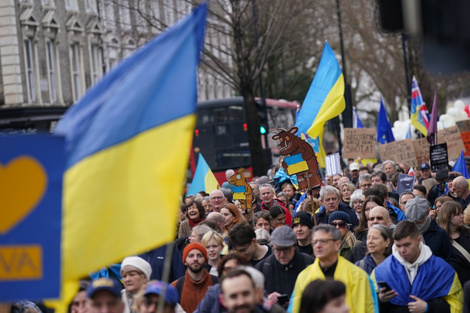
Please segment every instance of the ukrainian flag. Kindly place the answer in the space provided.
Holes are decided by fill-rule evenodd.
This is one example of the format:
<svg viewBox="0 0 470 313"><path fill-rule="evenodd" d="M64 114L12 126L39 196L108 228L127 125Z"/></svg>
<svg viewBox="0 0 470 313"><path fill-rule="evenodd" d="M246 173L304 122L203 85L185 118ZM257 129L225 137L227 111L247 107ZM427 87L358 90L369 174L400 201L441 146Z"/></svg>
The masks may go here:
<svg viewBox="0 0 470 313"><path fill-rule="evenodd" d="M302 154L300 153L285 158L284 161L288 166L287 169L288 175L291 175L306 171L309 169L307 164L305 160L302 158Z"/></svg>
<svg viewBox="0 0 470 313"><path fill-rule="evenodd" d="M64 178L62 268L62 277L66 284L109 264L121 261L125 257L151 249L173 240L175 236L178 207L188 161L188 152L194 127L197 95L197 69L204 39L207 4L202 4L187 17L130 56L92 88L80 101L69 109L56 128L56 134L65 136L68 162ZM64 300L71 294L63 294Z"/></svg>
<svg viewBox="0 0 470 313"><path fill-rule="evenodd" d="M203 156L199 153L198 161L195 173L190 187L187 193L189 195L196 195L198 192L203 191L209 193L216 189L219 189L219 185L217 180Z"/></svg>
<svg viewBox="0 0 470 313"><path fill-rule="evenodd" d="M323 133L323 127L326 122L342 113L345 108L344 92L345 88L344 79L340 68L333 51L326 41L323 53L316 74L305 99L296 122L296 125L301 133L307 133L310 137L315 138Z"/></svg>

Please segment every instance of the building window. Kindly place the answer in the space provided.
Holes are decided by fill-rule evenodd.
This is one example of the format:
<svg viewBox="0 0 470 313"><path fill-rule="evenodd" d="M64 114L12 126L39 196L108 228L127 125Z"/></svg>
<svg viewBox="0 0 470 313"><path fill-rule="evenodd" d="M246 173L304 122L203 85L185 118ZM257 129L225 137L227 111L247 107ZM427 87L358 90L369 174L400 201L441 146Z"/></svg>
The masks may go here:
<svg viewBox="0 0 470 313"><path fill-rule="evenodd" d="M49 84L50 102L53 103L58 103L58 83L59 79L58 78L59 72L57 58L57 49L55 43L52 41L48 41L46 44L47 63L48 75Z"/></svg>
<svg viewBox="0 0 470 313"><path fill-rule="evenodd" d="M54 0L41 0L42 6L46 8L53 8L54 6Z"/></svg>
<svg viewBox="0 0 470 313"><path fill-rule="evenodd" d="M96 0L85 0L86 8L87 12L97 12L97 5Z"/></svg>
<svg viewBox="0 0 470 313"><path fill-rule="evenodd" d="M37 80L36 78L37 68L35 60L35 48L33 40L30 38L24 39L24 49L26 72L26 79L28 94L28 98L30 103L36 101L37 97Z"/></svg>
<svg viewBox="0 0 470 313"><path fill-rule="evenodd" d="M81 48L78 42L74 42L70 47L71 68L72 80L72 84L73 98L74 102L78 100L82 95L83 93L82 86L83 86L82 81L82 77L83 77L81 68L82 68Z"/></svg>
<svg viewBox="0 0 470 313"><path fill-rule="evenodd" d="M66 2L66 9L69 10L74 11L78 11L78 7L77 0L68 0L64 1Z"/></svg>
<svg viewBox="0 0 470 313"><path fill-rule="evenodd" d="M90 62L91 66L91 71L92 85L97 83L101 76L101 52L99 46L96 44L92 44L91 47L91 52L90 56L91 58Z"/></svg>

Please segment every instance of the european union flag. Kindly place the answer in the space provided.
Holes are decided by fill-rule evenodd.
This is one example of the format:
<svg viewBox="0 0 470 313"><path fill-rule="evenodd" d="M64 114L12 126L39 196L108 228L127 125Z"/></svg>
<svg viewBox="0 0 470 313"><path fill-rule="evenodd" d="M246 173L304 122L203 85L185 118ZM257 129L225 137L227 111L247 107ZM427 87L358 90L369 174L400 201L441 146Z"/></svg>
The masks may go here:
<svg viewBox="0 0 470 313"><path fill-rule="evenodd" d="M389 121L385 107L384 108L383 98L381 98L380 108L378 116L377 127L377 141L382 144L389 143L395 141L390 122Z"/></svg>

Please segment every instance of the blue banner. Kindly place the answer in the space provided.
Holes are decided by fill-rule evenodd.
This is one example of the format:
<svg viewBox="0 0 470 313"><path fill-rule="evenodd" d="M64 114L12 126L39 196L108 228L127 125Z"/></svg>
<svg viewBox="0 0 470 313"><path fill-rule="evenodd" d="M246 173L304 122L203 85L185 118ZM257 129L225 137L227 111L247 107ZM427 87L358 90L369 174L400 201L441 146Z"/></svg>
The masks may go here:
<svg viewBox="0 0 470 313"><path fill-rule="evenodd" d="M60 289L61 249L61 225L62 178L65 167L64 141L61 137L49 135L14 135L10 136L0 136L0 278L0 302L24 299L37 300L44 298L58 298Z"/></svg>

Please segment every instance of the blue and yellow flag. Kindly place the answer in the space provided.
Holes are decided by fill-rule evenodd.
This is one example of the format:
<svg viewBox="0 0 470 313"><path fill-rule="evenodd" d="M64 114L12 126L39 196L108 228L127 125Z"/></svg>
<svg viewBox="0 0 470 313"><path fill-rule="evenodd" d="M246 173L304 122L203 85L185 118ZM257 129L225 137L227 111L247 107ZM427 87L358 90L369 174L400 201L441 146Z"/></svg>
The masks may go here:
<svg viewBox="0 0 470 313"><path fill-rule="evenodd" d="M203 4L174 26L138 50L103 78L76 104L70 108L57 126L55 133L66 137L67 166L64 178L62 274L65 282L72 281L109 264L121 261L125 257L157 247L175 238L177 214L189 156L188 152L194 128L197 97L197 69L204 40L207 5Z"/></svg>
<svg viewBox="0 0 470 313"><path fill-rule="evenodd" d="M343 112L345 108L345 102L344 95L345 85L342 73L333 51L326 41L323 53L316 74L308 92L296 121L296 125L301 133L307 133L310 137L315 138L322 134L325 122L337 116Z"/></svg>
<svg viewBox="0 0 470 313"><path fill-rule="evenodd" d="M201 191L206 191L204 192L209 193L214 190L220 188L217 180L209 166L202 155L203 154L199 154L198 161L195 173L190 187L187 193L189 195L195 195Z"/></svg>

